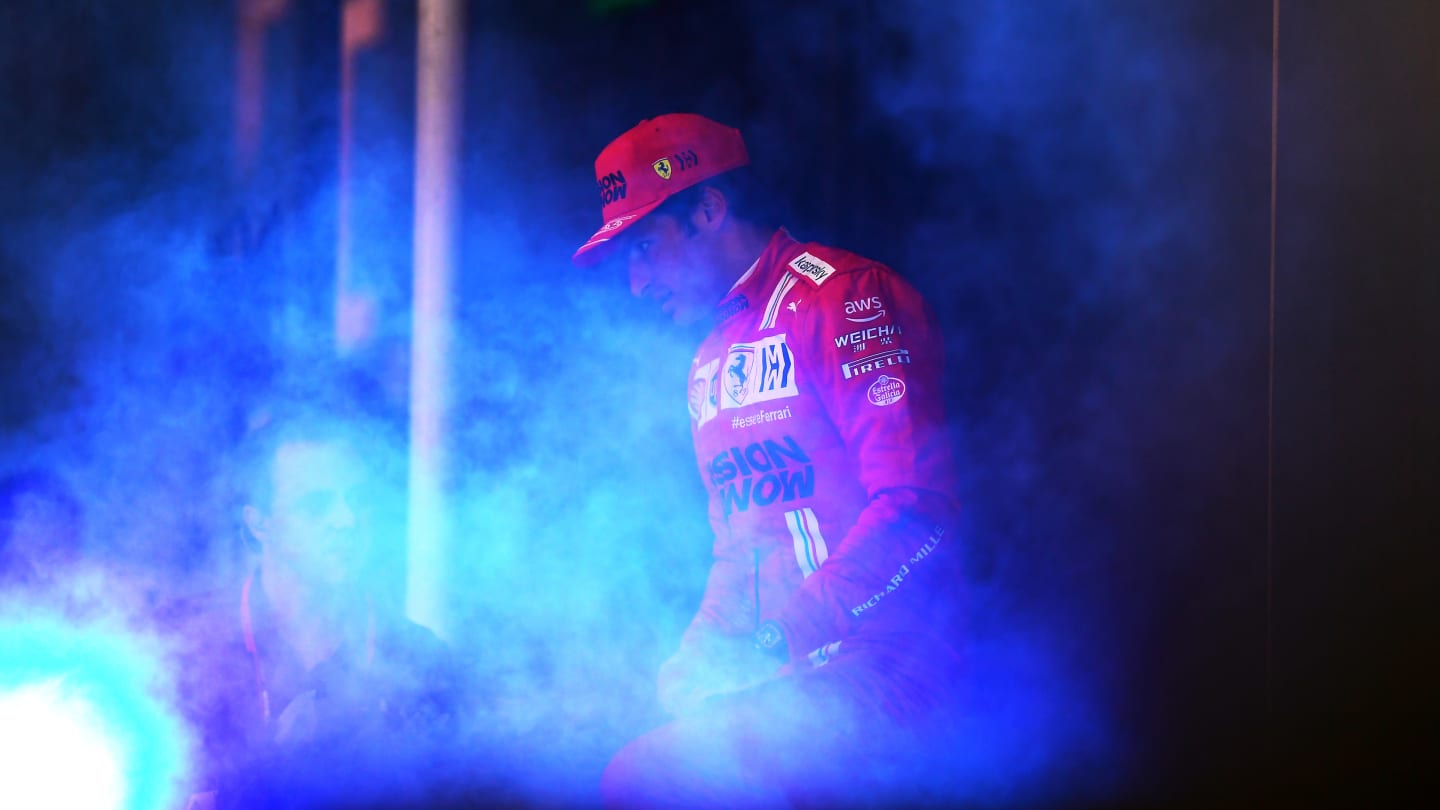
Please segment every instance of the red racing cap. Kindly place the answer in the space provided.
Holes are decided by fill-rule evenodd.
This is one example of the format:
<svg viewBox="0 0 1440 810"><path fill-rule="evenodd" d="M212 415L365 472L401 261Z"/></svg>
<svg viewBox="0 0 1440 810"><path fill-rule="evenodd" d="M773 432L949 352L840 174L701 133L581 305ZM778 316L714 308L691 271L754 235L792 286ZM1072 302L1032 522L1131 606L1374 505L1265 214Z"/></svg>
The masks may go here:
<svg viewBox="0 0 1440 810"><path fill-rule="evenodd" d="M739 131L696 114L676 113L645 120L611 142L595 160L596 182L602 204L603 226L577 250L572 259L577 266L591 266L600 260L613 239L676 193L709 178L749 163L748 153Z"/></svg>

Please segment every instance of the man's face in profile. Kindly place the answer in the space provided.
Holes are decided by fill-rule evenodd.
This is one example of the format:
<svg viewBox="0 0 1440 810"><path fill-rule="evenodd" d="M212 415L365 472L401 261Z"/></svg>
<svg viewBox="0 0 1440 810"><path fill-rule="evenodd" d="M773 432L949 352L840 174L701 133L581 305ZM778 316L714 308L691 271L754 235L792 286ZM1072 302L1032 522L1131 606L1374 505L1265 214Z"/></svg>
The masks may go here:
<svg viewBox="0 0 1440 810"><path fill-rule="evenodd" d="M372 509L369 473L358 453L344 441L292 441L279 446L271 463L272 495L269 511L261 510L259 525L251 527L269 559L296 573L303 580L316 584L338 585L354 578L363 565L371 543Z"/></svg>
<svg viewBox="0 0 1440 810"><path fill-rule="evenodd" d="M713 234L704 230L687 230L684 223L668 214L652 214L638 222L618 240L618 251L626 262L632 295L657 302L663 312L679 325L692 324L710 315L733 279L726 279L715 267Z"/></svg>

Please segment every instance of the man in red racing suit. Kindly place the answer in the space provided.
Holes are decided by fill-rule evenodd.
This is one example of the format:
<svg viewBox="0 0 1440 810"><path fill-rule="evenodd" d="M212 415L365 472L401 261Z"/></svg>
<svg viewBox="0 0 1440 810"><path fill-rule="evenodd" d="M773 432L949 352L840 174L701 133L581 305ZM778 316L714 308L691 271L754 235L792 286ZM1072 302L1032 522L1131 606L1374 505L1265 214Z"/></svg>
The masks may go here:
<svg viewBox="0 0 1440 810"><path fill-rule="evenodd" d="M960 667L957 653L960 579L955 541L955 479L943 410L943 342L931 311L911 285L881 264L838 249L805 242L745 219L729 176L748 159L738 133L699 116L673 115L645 121L607 147L595 164L608 223L575 257L583 265L619 245L626 249L633 292L655 298L680 322L710 317L714 327L695 355L688 384L690 416L699 469L708 490L715 558L699 610L660 675L660 703L678 719L630 743L608 767L601 790L612 804L703 805L876 801L857 790L905 790L908 784L890 771L922 738L927 721L954 702ZM687 170L684 188L670 183Z"/></svg>

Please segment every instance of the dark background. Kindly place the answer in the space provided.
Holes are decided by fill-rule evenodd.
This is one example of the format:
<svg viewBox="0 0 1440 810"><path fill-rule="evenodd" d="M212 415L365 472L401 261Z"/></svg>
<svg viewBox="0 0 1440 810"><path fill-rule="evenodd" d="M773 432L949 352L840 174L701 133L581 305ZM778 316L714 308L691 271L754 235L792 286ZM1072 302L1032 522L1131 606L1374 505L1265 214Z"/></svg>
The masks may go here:
<svg viewBox="0 0 1440 810"><path fill-rule="evenodd" d="M557 606L519 620L522 630L560 623L576 582L588 583L607 636L583 643L643 649L614 679L645 684L704 581L704 527L679 394L692 341L625 296L625 280L574 270L568 255L599 224L589 177L598 148L645 116L688 109L739 126L796 235L869 254L903 271L931 300L948 335L955 444L965 465L966 541L978 639L1008 637L1018 627L1074 683L1102 744L1080 744L1067 719L1029 717L1026 730L1066 725L1065 743L1033 742L1043 767L989 773L976 803L1267 804L1361 803L1402 790L1418 774L1435 725L1430 551L1437 537L1438 168L1439 14L1432 3L1287 3L1281 6L1274 258L1271 268L1271 2L799 2L476 3L468 13L464 153L456 448L467 487L487 492L514 518L467 512L467 531L536 537L527 563L479 555L459 564L495 591L461 601L482 627L508 621L503 582L518 577ZM291 10L267 42L267 128L257 169L236 172L232 144L235 9L228 3L25 3L0 9L0 355L2 455L10 468L41 459L72 469L99 513L191 498L235 420L226 409L322 351L332 272L339 6L319 2ZM389 366L407 341L414 8L390 3L385 40L357 63L356 247L385 313L379 336L346 362L369 375L376 400L403 411L403 371ZM117 531L94 550L180 573L222 558L200 508L168 510L165 552ZM673 611L657 624L617 582L636 557L679 573L646 592ZM607 726L571 767L583 778L624 735ZM977 691L1004 678L1004 658L978 653ZM471 629L453 642L489 655L496 638ZM679 516L622 520L653 507ZM538 518L573 510L555 529Z"/></svg>

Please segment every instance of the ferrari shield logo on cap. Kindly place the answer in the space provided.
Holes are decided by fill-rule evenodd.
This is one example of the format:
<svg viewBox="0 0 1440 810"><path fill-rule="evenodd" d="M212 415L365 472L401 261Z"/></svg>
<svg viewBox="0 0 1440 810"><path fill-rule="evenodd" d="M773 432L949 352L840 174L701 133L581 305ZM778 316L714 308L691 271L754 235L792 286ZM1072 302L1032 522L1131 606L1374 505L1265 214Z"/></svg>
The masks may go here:
<svg viewBox="0 0 1440 810"><path fill-rule="evenodd" d="M660 178L664 180L669 180L672 175L672 168L669 158L661 158L652 164L655 171Z"/></svg>

